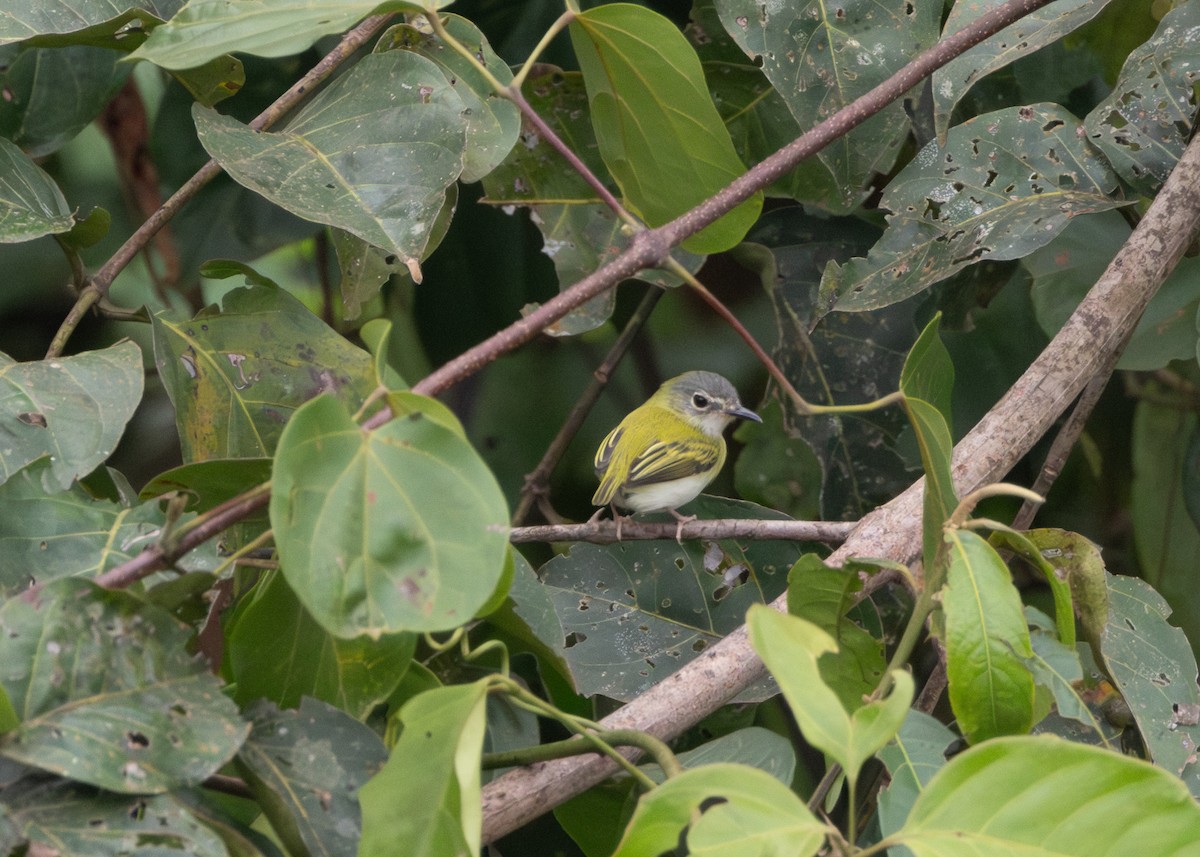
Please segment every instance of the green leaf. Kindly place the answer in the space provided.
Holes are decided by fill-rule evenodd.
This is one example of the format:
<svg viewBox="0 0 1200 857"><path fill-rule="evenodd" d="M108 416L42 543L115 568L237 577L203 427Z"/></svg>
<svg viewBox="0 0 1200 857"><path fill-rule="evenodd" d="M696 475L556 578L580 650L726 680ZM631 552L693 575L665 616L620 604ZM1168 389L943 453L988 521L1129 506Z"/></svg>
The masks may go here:
<svg viewBox="0 0 1200 857"><path fill-rule="evenodd" d="M175 322L162 313L153 318L156 364L174 408L185 463L221 458L259 458L271 455L286 421L297 406L322 393L333 393L349 406L357 409L375 387L371 356L333 331L285 291L260 286L233 290L224 297L222 311L204 310L191 321Z"/></svg>
<svg viewBox="0 0 1200 857"><path fill-rule="evenodd" d="M935 718L916 709L910 709L898 734L877 754L890 773L890 783L879 794L878 805L881 832L885 837L901 828L908 816L915 801L935 775L946 763L946 750L959 738L954 732Z"/></svg>
<svg viewBox="0 0 1200 857"><path fill-rule="evenodd" d="M643 7L614 2L578 14L570 25L571 39L584 76L601 155L629 204L650 226L660 226L700 203L746 171L709 96L698 58L682 34L669 20ZM763 198L760 191L683 243L683 248L696 253L717 253L738 244L759 214Z"/></svg>
<svg viewBox="0 0 1200 857"><path fill-rule="evenodd" d="M70 207L54 180L31 160L22 150L8 140L0 137L0 244L22 242L50 234L67 232L75 225Z"/></svg>
<svg viewBox="0 0 1200 857"><path fill-rule="evenodd" d="M381 772L361 789L363 832L358 854L362 857L391 857L401 852L409 857L438 857L453 854L478 854L480 847L482 816L479 766L485 728L487 681L428 690L406 703L400 713L405 728Z"/></svg>
<svg viewBox="0 0 1200 857"><path fill-rule="evenodd" d="M856 782L862 765L896 734L912 701L914 686L911 674L898 670L892 672L893 686L887 698L867 703L850 712L822 679L817 660L825 653L836 649L836 642L821 629L805 620L779 613L764 605L754 605L746 615L751 643L778 683L806 740L841 764L850 783Z"/></svg>
<svg viewBox="0 0 1200 857"><path fill-rule="evenodd" d="M686 769L694 769L717 764L734 763L751 767L768 774L782 784L790 786L794 777L796 761L795 751L790 741L780 734L759 726L749 726L721 736L692 749L677 754L677 760ZM661 784L668 779L657 764L647 763L638 767L657 783Z"/></svg>
<svg viewBox="0 0 1200 857"><path fill-rule="evenodd" d="M270 278L261 274L251 266L241 261L230 259L210 259L202 264L199 268L199 275L207 279L223 279L243 277L247 286L262 286L278 289L280 285Z"/></svg>
<svg viewBox="0 0 1200 857"><path fill-rule="evenodd" d="M241 706L263 697L285 708L296 708L304 697L313 697L335 706L357 719L365 719L377 705L385 701L400 683L410 663L417 642L414 634L387 635L375 640L364 637L347 640L331 636L306 611L281 575L273 574L260 581L254 591L227 622L226 659L235 684L232 696Z"/></svg>
<svg viewBox="0 0 1200 857"><path fill-rule="evenodd" d="M547 643L562 650L578 692L588 696L599 694L626 702L704 652L708 647L741 626L748 605L769 602L786 588L786 572L802 553L798 544L789 542L740 542L733 540L690 542L682 546L672 540L628 542L606 546L575 544L568 553L551 559L540 571L542 583L549 591L564 637ZM704 518L750 518L783 519L781 515L743 502L703 496L683 508ZM776 693L773 686L761 682L743 693L742 700L760 700ZM670 520L665 513L638 520Z"/></svg>
<svg viewBox="0 0 1200 857"><path fill-rule="evenodd" d="M788 787L760 770L740 765L718 763L683 772L642 797L614 857L632 857L668 853L680 846L686 847L687 853L715 857L755 854L813 855L825 839L824 826Z"/></svg>
<svg viewBox="0 0 1200 857"><path fill-rule="evenodd" d="M1063 38L1098 15L1111 0L1067 0L1034 11L963 53L936 71L933 76L934 123L938 137L945 137L954 108L972 86L983 77ZM954 6L944 25L943 38L958 32L998 6L1003 0L959 0Z"/></svg>
<svg viewBox="0 0 1200 857"><path fill-rule="evenodd" d="M4 816L33 844L28 853L83 855L90 857L158 857L167 853L197 857L227 857L228 853L217 834L195 817L172 795L124 795L101 791L79 783L31 775L4 787Z"/></svg>
<svg viewBox="0 0 1200 857"><path fill-rule="evenodd" d="M957 502L951 469L953 443L950 432L942 413L929 403L917 398L905 398L904 407L914 431L925 472L925 489L923 493L922 527L923 533L923 556L927 573L931 573L930 582L935 586L941 578L941 567L937 560L943 546L943 527L957 506Z"/></svg>
<svg viewBox="0 0 1200 857"><path fill-rule="evenodd" d="M1024 258L1021 264L1033 279L1031 294L1038 324L1049 336L1056 334L1128 239L1131 231L1128 221L1117 212L1103 212L1075 220L1053 241ZM1171 272L1150 301L1117 364L1119 368L1129 370L1153 370L1163 368L1173 360L1191 358L1195 355L1196 341L1195 319L1200 306L1196 283L1200 277L1200 260L1184 257Z"/></svg>
<svg viewBox="0 0 1200 857"><path fill-rule="evenodd" d="M756 0L727 0L718 6L721 22L744 52L761 64L762 70L787 104L800 128L809 129L892 76L920 51L936 42L940 8L936 4L854 0L833 6L821 0L795 0L764 5ZM903 103L897 100L818 154L837 180L844 208L854 207L872 174L889 172L911 127Z"/></svg>
<svg viewBox="0 0 1200 857"><path fill-rule="evenodd" d="M50 466L41 473L45 490L64 489L103 463L110 456L140 400L143 388L142 352L134 342L124 341L103 350L21 364L0 353L0 484L34 461L47 456Z"/></svg>
<svg viewBox="0 0 1200 857"><path fill-rule="evenodd" d="M899 387L906 397L920 399L936 408L947 427L953 424L951 404L954 381L954 368L949 354L939 335L941 318L938 313L926 326L910 350L901 372Z"/></svg>
<svg viewBox="0 0 1200 857"><path fill-rule="evenodd" d="M275 460L270 513L284 575L314 620L336 637L378 636L409 630L431 631L451 629L466 623L493 593L503 571L507 549L507 509L498 485L473 448L459 435L418 411L391 421L373 432L363 432L335 399L322 396L299 409L284 431Z"/></svg>
<svg viewBox="0 0 1200 857"><path fill-rule="evenodd" d="M377 0L274 0L268 3L257 0L190 0L183 8L167 22L155 28L147 40L130 58L148 61L166 69L191 69L225 53L244 52L266 57L284 57L304 51L323 36L347 30L359 20L375 13L441 8L451 0L425 0L409 2L381 2Z"/></svg>
<svg viewBox="0 0 1200 857"><path fill-rule="evenodd" d="M1116 176L1101 155L1084 138L1080 121L1058 105L1042 104L988 112L950 130L944 148L932 140L888 185L880 205L891 212L885 233L865 259L853 259L843 265L829 264L820 288L843 311L861 311L886 306L911 296L979 261L1017 259L1048 243L1073 217L1124 205Z"/></svg>
<svg viewBox="0 0 1200 857"><path fill-rule="evenodd" d="M0 47L0 90L6 94L0 101L0 135L19 147L31 158L40 158L55 152L72 139L100 113L126 80L131 69L117 64L120 55L111 50L83 45L58 48L32 48L22 45Z"/></svg>
<svg viewBox="0 0 1200 857"><path fill-rule="evenodd" d="M1196 747L1200 740L1200 726L1196 722L1196 713L1200 711L1200 690L1196 683L1197 667L1193 651L1182 631L1166 622L1171 612L1165 600L1147 584L1137 578L1108 575L1110 613L1102 640L1104 662L1134 717L1151 757L1160 768L1185 777L1194 795L1200 795L1200 764L1196 760Z"/></svg>
<svg viewBox="0 0 1200 857"><path fill-rule="evenodd" d="M60 45L77 43L105 35L111 42L110 47L118 47L127 39L136 39L143 30L171 17L184 4L184 0L140 0L136 3L107 0L56 0L52 2L27 3L22 0L3 0L0 4L0 43L18 42L38 38L39 42ZM54 40L46 37L61 35L69 38Z"/></svg>
<svg viewBox="0 0 1200 857"><path fill-rule="evenodd" d="M191 630L163 611L144 603L125 592L104 590L87 581L67 579L49 582L30 599L9 599L0 609L0 661L8 666L0 679L11 699L18 700L21 727L0 739L1 756L117 792L151 794L202 782L233 756L249 730L204 663L187 653Z"/></svg>
<svg viewBox="0 0 1200 857"><path fill-rule="evenodd" d="M1058 637L1065 646L1073 648L1075 644L1075 610L1072 600L1072 578L1089 573L1083 565L1098 558L1098 548L1084 537L1063 530L1046 528L1022 533L1010 530L996 530L989 536L989 543L999 550L1008 550L1019 556L1036 569L1045 581L1053 596ZM1099 627L1096 631L1102 628L1107 615L1107 603L1105 599ZM1081 615L1092 613L1092 605L1080 604Z"/></svg>
<svg viewBox="0 0 1200 857"><path fill-rule="evenodd" d="M886 666L883 644L846 615L862 587L862 579L855 570L827 567L816 554L805 554L788 573L788 614L805 619L828 633L837 642L837 650L823 654L819 662L822 678L838 695L844 707L852 709L878 686Z"/></svg>
<svg viewBox="0 0 1200 857"><path fill-rule="evenodd" d="M95 577L133 558L162 537L166 519L161 502L149 502L132 506L92 497L82 486L76 485L64 492L43 487L45 466L39 462L0 487L0 557L0 597L10 597L34 584L65 577ZM176 567L182 570L208 570L217 566L215 546L207 543L181 558ZM183 515L177 523L186 525L195 515Z"/></svg>
<svg viewBox="0 0 1200 857"><path fill-rule="evenodd" d="M196 106L192 111L202 145L234 180L302 218L343 229L372 244L399 255L419 282L419 261L427 255L431 236L449 187L461 174L466 141L465 103L435 63L407 50L368 55L314 97L281 131L258 132L210 109Z"/></svg>
<svg viewBox="0 0 1200 857"><path fill-rule="evenodd" d="M217 459L182 465L159 474L144 486L139 494L139 499L148 500L173 491L189 495L188 509L198 512L205 512L269 480L272 462L270 458L238 458L234 459Z"/></svg>
<svg viewBox="0 0 1200 857"><path fill-rule="evenodd" d="M75 223L70 231L59 236L58 240L67 246L73 249L82 251L98 243L108 234L111 224L111 214L104 208L97 206L90 211L86 217L75 216Z"/></svg>
<svg viewBox="0 0 1200 857"><path fill-rule="evenodd" d="M971 531L952 529L945 533L949 559L946 584L942 591L950 700L962 734L973 744L1002 735L1027 732L1033 724L1034 680L1023 660L1034 656L1018 593L1004 563L983 538Z"/></svg>
<svg viewBox="0 0 1200 857"><path fill-rule="evenodd" d="M403 24L392 28L382 35L375 50L405 49L413 51L437 64L456 89L466 106L467 142L462 179L466 183L478 181L502 162L516 143L521 124L520 112L514 103L496 93L486 78L469 62L434 34L411 24ZM500 84L507 86L512 83L513 76L508 64L495 54L487 40L476 26L461 16L450 14L441 17L442 25L451 37L468 48Z"/></svg>
<svg viewBox="0 0 1200 857"><path fill-rule="evenodd" d="M1084 673L1079 653L1074 646L1068 646L1051 634L1035 631L1031 636L1034 657L1027 663L1038 685L1049 689L1053 696L1055 709L1061 717L1071 719L1091 729L1096 736L1105 737L1105 729L1089 709L1085 699L1081 696Z"/></svg>
<svg viewBox="0 0 1200 857"><path fill-rule="evenodd" d="M395 255L379 248L342 229L331 229L331 242L336 252L340 274L340 289L343 305L343 317L348 320L358 319L362 313L363 304L375 298L384 284L394 275L407 274L407 270Z"/></svg>
<svg viewBox="0 0 1200 857"><path fill-rule="evenodd" d="M1018 855L1045 857L1122 857L1129 854L1181 857L1195 853L1200 821L1200 809L1177 778L1145 762L1115 753L1046 736L991 740L953 758L931 782L917 800L906 826L891 839L904 844L919 857L1011 857Z"/></svg>
<svg viewBox="0 0 1200 857"><path fill-rule="evenodd" d="M1085 118L1085 127L1090 139L1104 152L1119 174L1139 192L1148 196L1156 193L1175 165L1192 136L1192 127L1198 103L1194 87L1200 73L1196 63L1195 29L1200 23L1200 10L1193 4L1180 4L1163 16L1153 37L1128 55L1115 87Z"/></svg>
<svg viewBox="0 0 1200 857"><path fill-rule="evenodd" d="M486 197L481 201L491 205L527 207L544 240L543 253L552 260L561 289L565 289L627 250L630 240L612 210L599 201L595 190L571 167L536 128L526 121L521 128L521 144L512 149L503 163L482 179ZM568 143L591 172L603 181L606 174L592 127L583 75L552 69L544 73L531 75L522 89L531 106L561 139ZM608 290L580 306L546 330L552 335L575 335L594 329L608 320L615 304L616 290ZM679 284L678 278L660 269L641 271L636 278L668 288ZM676 248L671 255L691 272L697 271L704 258Z"/></svg>
<svg viewBox="0 0 1200 857"><path fill-rule="evenodd" d="M253 729L237 756L237 767L290 853L352 857L357 854L360 831L359 789L382 768L387 754L381 740L371 729L337 709L311 699L304 699L297 711L283 711L266 701L246 711Z"/></svg>

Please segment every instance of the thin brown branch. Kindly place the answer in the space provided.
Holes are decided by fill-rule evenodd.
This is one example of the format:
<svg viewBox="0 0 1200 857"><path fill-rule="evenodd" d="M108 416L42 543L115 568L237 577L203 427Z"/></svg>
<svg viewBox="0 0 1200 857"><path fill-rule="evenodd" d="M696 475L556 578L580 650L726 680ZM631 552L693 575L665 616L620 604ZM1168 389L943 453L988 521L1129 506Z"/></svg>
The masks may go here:
<svg viewBox="0 0 1200 857"><path fill-rule="evenodd" d="M1054 339L1006 394L955 448L953 471L961 494L998 480L1023 457L1125 341L1155 291L1177 263L1200 228L1200 142L1192 142L1133 234ZM688 664L602 721L605 728L635 728L669 740L761 678L765 669L750 646L744 625L707 650L704 657ZM484 789L484 840L490 842L611 775L614 768L606 763L574 759L546 763L535 770L519 769L490 782ZM868 515L827 562L836 565L853 556L874 556L908 564L920 553L922 479L882 508ZM787 609L781 598L771 606Z"/></svg>
<svg viewBox="0 0 1200 857"><path fill-rule="evenodd" d="M681 539L703 539L786 540L842 543L857 524L846 522L728 519L690 521L682 524ZM598 521L580 524L548 525L514 528L509 535L511 543L548 542L587 542L597 544L610 544L618 541L616 527L612 521ZM679 526L677 522L652 523L638 522L627 518L622 521L620 541L655 540L675 540Z"/></svg>

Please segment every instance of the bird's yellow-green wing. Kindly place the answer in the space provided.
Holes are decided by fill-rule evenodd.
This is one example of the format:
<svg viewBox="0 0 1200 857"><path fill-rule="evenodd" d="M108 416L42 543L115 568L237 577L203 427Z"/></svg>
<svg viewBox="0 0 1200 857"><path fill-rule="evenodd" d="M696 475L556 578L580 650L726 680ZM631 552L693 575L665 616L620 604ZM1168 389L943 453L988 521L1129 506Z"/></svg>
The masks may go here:
<svg viewBox="0 0 1200 857"><path fill-rule="evenodd" d="M593 505L604 506L612 502L621 483L620 476L624 468L613 465L616 458L618 465L622 457L619 452L622 440L626 433L626 426L624 421L608 434L598 449L594 459L594 467L600 482L592 500Z"/></svg>
<svg viewBox="0 0 1200 857"><path fill-rule="evenodd" d="M723 444L719 438L700 436L695 438L665 442L660 441L651 444L632 461L624 487L630 488L671 481L710 471L721 463Z"/></svg>

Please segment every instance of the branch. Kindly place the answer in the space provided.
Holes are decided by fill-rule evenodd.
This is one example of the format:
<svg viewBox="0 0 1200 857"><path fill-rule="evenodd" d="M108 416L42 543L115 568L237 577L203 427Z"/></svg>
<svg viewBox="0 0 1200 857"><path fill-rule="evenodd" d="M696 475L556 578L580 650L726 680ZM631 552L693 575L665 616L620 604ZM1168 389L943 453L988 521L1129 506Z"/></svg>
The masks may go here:
<svg viewBox="0 0 1200 857"><path fill-rule="evenodd" d="M1054 339L1001 400L955 448L954 473L961 494L998 480L1022 458L1126 340L1153 294L1177 263L1200 228L1200 142L1194 139L1129 240ZM725 703L762 676L765 669L749 643L744 625L651 689L602 721L604 728L639 728L667 741ZM604 762L574 758L510 772L484 787L484 842L492 841L610 776L615 768ZM920 553L921 480L892 501L867 516L828 561L836 565L855 555L881 557L908 563ZM787 609L782 597L771 606Z"/></svg>
<svg viewBox="0 0 1200 857"><path fill-rule="evenodd" d="M788 540L839 543L844 541L856 524L848 522L741 519L693 520L682 525L681 539L703 539ZM513 544L535 542L588 542L598 544L617 543L615 524L606 520L581 524L545 525L514 528L509 535ZM622 521L621 541L650 540L675 540L679 525L675 522L653 523L638 522L627 518Z"/></svg>

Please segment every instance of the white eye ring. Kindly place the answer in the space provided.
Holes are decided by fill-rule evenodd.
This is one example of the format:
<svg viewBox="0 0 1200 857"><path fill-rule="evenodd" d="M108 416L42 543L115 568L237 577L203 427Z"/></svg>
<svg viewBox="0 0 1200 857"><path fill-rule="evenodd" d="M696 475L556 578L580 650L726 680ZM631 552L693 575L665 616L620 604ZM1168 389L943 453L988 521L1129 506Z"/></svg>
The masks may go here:
<svg viewBox="0 0 1200 857"><path fill-rule="evenodd" d="M702 410L708 408L710 401L707 396L700 392L698 392L693 394L692 399L692 403L695 408Z"/></svg>

